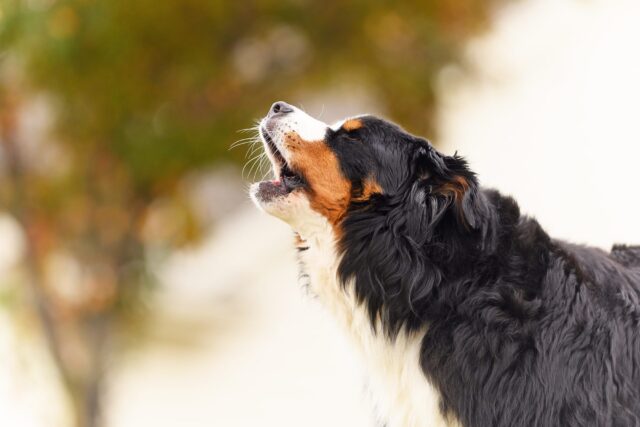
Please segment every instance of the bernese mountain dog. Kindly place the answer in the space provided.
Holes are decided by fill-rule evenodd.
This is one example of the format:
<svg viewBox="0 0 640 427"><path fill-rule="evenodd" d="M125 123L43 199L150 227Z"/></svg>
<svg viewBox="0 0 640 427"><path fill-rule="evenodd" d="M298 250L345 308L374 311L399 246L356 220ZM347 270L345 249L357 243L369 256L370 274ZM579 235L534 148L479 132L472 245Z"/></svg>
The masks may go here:
<svg viewBox="0 0 640 427"><path fill-rule="evenodd" d="M609 252L552 239L534 219L521 214L514 199L481 186L463 157L440 154L426 139L411 135L390 122L371 116L357 116L330 126L285 103L276 102L258 127L276 179L252 184L251 197L260 209L288 223L294 232L302 274L310 289L342 326L362 356L380 424L389 427L463 426L467 427L518 426L640 426L640 247L617 245Z"/></svg>

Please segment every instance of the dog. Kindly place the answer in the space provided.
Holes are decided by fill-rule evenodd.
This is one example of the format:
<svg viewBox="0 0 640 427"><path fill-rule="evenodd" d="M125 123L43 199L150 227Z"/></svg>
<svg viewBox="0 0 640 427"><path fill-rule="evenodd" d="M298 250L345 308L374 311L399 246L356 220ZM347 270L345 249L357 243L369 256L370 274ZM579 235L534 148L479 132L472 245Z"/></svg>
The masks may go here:
<svg viewBox="0 0 640 427"><path fill-rule="evenodd" d="M534 219L521 214L515 199L482 187L462 156L440 154L427 140L412 135L386 120L366 115L347 119L330 126L285 102L276 102L258 127L276 179L252 184L249 194L260 209L288 223L293 228L302 275L307 278L310 290L338 321L362 356L380 424L388 427L459 426L469 427L512 426L640 426L640 247L617 245L609 252L552 239Z"/></svg>

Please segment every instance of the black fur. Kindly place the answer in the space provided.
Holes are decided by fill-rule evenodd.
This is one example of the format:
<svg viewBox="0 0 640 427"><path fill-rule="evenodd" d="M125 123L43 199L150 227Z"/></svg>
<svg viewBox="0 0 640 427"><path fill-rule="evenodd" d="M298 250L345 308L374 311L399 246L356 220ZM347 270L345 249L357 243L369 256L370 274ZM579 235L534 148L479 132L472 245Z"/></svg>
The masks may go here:
<svg viewBox="0 0 640 427"><path fill-rule="evenodd" d="M465 426L640 426L640 248L615 246L611 254L595 249L573 245L551 239L534 219L522 216L515 201L495 191L480 189L475 176L461 157L438 154L427 141L408 134L389 122L366 116L360 129L331 131L326 139L337 155L345 175L353 182L354 193L361 192L367 179L374 179L384 190L368 200L353 202L345 219L340 246L343 256L339 272L344 283L354 278L357 298L367 307L374 328L378 323L391 340L402 327L412 331L427 325L420 361L425 373L443 396L443 411L454 414Z"/></svg>

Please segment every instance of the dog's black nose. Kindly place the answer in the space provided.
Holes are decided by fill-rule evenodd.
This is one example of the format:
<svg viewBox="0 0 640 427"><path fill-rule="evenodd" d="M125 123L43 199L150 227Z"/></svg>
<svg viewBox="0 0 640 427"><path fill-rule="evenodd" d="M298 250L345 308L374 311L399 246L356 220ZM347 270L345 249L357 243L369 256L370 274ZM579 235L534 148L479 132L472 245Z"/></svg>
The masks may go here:
<svg viewBox="0 0 640 427"><path fill-rule="evenodd" d="M284 114L294 112L293 107L286 103L282 101L279 101L274 103L271 107L268 115L271 116L278 114Z"/></svg>

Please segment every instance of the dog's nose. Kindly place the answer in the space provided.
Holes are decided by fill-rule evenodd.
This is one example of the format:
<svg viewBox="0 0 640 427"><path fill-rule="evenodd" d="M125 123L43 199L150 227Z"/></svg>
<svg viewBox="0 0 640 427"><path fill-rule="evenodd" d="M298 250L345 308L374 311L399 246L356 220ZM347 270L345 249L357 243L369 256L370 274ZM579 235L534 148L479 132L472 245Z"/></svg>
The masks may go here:
<svg viewBox="0 0 640 427"><path fill-rule="evenodd" d="M284 114L294 112L293 107L286 103L282 101L278 101L273 104L270 109L268 115L269 117L273 116L277 114Z"/></svg>

